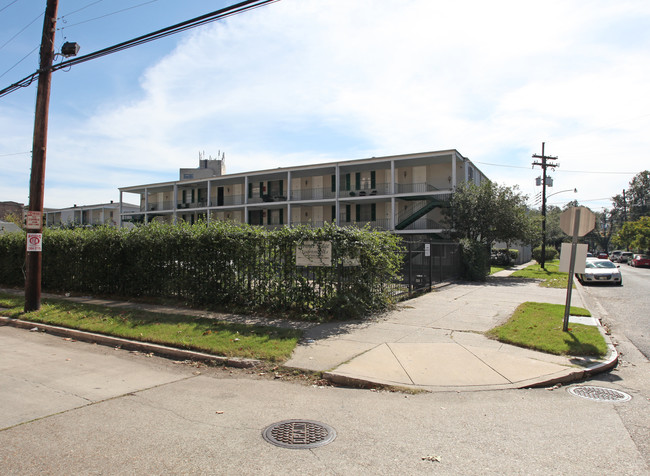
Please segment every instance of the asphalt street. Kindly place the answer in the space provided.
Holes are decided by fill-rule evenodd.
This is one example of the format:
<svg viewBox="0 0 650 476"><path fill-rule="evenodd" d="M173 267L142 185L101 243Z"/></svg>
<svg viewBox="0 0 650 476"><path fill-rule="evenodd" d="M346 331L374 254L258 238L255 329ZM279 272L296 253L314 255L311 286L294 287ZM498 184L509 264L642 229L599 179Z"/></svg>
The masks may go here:
<svg viewBox="0 0 650 476"><path fill-rule="evenodd" d="M623 337L619 344L627 359L615 370L589 383L608 386L631 394L631 400L623 403L598 402L574 396L564 388L462 392L404 393L318 386L257 375L255 371L199 366L8 327L0 327L0 464L3 474L514 474L606 474L637 475L650 473L650 389L647 360ZM270 424L289 419L314 420L336 429L336 439L327 445L310 449L290 449L272 445L262 438L262 431Z"/></svg>
<svg viewBox="0 0 650 476"><path fill-rule="evenodd" d="M648 359L650 356L650 268L635 268L621 263L620 268L623 279L623 286L597 285L590 285L582 286L583 295L594 309L612 329L618 335L625 335Z"/></svg>

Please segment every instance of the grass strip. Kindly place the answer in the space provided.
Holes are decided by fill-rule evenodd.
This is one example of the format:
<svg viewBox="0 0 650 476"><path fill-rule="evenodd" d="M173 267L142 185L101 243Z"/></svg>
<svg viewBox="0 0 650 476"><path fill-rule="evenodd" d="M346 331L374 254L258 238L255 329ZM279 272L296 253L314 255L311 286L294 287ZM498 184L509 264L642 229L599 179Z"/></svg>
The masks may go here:
<svg viewBox="0 0 650 476"><path fill-rule="evenodd" d="M564 272L559 272L559 259L546 263L544 269L537 263L516 271L510 276L518 278L541 279L542 281L541 286L545 287L566 289L568 280L568 273Z"/></svg>
<svg viewBox="0 0 650 476"><path fill-rule="evenodd" d="M490 269L490 273L488 274L492 275L496 273L510 268L506 266L491 266Z"/></svg>
<svg viewBox="0 0 650 476"><path fill-rule="evenodd" d="M60 299L43 299L40 311L24 313L24 297L0 292L0 305L3 315L28 321L49 324L135 340L200 351L222 356L262 359L272 362L281 362L289 358L302 334L300 330L225 322L214 319L176 314L157 313L133 309L114 309L102 306L76 303Z"/></svg>
<svg viewBox="0 0 650 476"><path fill-rule="evenodd" d="M520 305L506 323L488 331L485 335L505 343L558 355L585 356L604 357L608 350L606 342L596 326L592 326L574 323L569 324L568 332L562 332L565 306L560 304L525 302ZM586 309L575 307L570 307L570 315L590 317L590 313Z"/></svg>

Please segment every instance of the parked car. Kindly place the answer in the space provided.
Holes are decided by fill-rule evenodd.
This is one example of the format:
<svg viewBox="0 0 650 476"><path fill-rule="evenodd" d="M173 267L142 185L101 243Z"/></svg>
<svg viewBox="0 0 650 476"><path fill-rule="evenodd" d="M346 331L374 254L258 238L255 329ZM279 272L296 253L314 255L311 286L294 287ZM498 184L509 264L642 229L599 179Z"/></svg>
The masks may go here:
<svg viewBox="0 0 650 476"><path fill-rule="evenodd" d="M622 252L618 257L616 260L617 262L622 263L626 263L633 258L633 253L631 252Z"/></svg>
<svg viewBox="0 0 650 476"><path fill-rule="evenodd" d="M636 254L630 262L631 266L636 267L650 267L650 256L648 255L640 254Z"/></svg>
<svg viewBox="0 0 650 476"><path fill-rule="evenodd" d="M599 252L598 252L596 256L599 259L608 259L609 257L607 253L603 251Z"/></svg>
<svg viewBox="0 0 650 476"><path fill-rule="evenodd" d="M578 274L576 275L578 279L582 284L591 283L606 283L622 285L622 278L619 266L607 259L598 259L594 260L587 260L586 262L584 274Z"/></svg>
<svg viewBox="0 0 650 476"><path fill-rule="evenodd" d="M609 259L613 262L617 262L620 255L623 251L621 250L615 250L609 253Z"/></svg>

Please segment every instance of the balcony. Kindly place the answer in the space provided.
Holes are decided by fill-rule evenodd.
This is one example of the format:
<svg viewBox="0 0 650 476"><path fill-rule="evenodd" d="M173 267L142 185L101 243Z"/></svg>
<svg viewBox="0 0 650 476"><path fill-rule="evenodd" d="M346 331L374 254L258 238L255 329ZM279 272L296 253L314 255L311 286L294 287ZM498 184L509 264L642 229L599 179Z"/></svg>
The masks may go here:
<svg viewBox="0 0 650 476"><path fill-rule="evenodd" d="M335 198L336 193L329 188L313 188L315 189L296 190L291 192L290 197L292 201L298 201L321 200L330 200Z"/></svg>
<svg viewBox="0 0 650 476"><path fill-rule="evenodd" d="M224 197L221 199L213 198L210 203L211 208L212 207L231 206L244 205L244 195L229 195Z"/></svg>
<svg viewBox="0 0 650 476"><path fill-rule="evenodd" d="M202 200L202 201L193 202L189 203L178 203L177 205L177 209L189 209L204 208L207 206L207 202Z"/></svg>
<svg viewBox="0 0 650 476"><path fill-rule="evenodd" d="M395 186L396 193L400 194L413 193L423 193L439 191L439 189L430 184L426 183L422 183L402 184L396 183Z"/></svg>
<svg viewBox="0 0 650 476"><path fill-rule="evenodd" d="M340 190L340 198L353 197L359 197L381 195L388 195L390 192L390 183L380 183L375 185L375 187L361 188L357 189L356 187L349 190L343 189Z"/></svg>
<svg viewBox="0 0 650 476"><path fill-rule="evenodd" d="M143 211L155 211L172 210L173 206L173 202L169 201L165 201L161 202L156 201L154 202L149 202L148 205L148 209L146 210L140 210Z"/></svg>

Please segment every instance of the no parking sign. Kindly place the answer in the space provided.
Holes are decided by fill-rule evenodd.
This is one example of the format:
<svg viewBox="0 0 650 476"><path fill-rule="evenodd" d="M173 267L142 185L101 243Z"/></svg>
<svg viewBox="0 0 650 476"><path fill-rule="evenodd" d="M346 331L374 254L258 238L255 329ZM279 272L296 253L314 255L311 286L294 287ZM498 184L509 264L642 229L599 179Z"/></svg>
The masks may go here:
<svg viewBox="0 0 650 476"><path fill-rule="evenodd" d="M42 252L42 233L27 233L27 252Z"/></svg>

